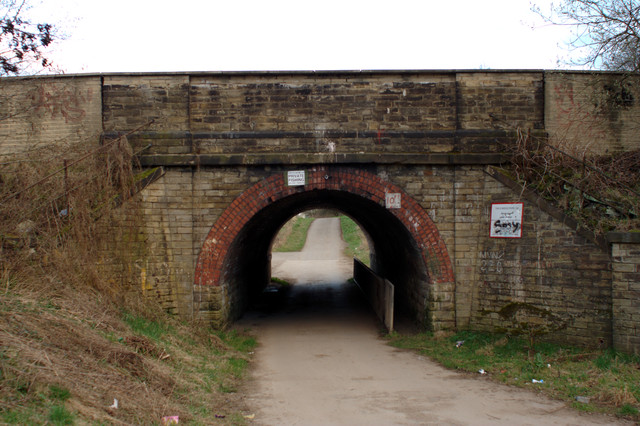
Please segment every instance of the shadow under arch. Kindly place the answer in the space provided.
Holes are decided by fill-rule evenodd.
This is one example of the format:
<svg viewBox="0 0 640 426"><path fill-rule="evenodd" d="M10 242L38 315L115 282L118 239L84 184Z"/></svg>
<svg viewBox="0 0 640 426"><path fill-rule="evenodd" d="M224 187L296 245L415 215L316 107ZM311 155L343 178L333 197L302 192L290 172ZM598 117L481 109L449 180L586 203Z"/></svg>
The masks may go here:
<svg viewBox="0 0 640 426"><path fill-rule="evenodd" d="M231 203L216 222L205 239L197 262L195 274L195 294L202 294L205 288L215 289L220 300L203 308L218 310L217 316L225 323L240 316L247 307L252 295L262 290L270 279L270 245L282 225L297 213L314 208L333 208L351 216L365 231L373 244L372 250L376 255L371 267L379 274L391 280L396 286L397 302L400 309L406 309L420 323L427 325L432 320L427 317L427 301L432 284L454 283L452 266L446 247L435 225L422 207L399 187L365 170L340 166L316 166L307 170L307 180L304 186L287 187L283 173L275 174L249 187ZM385 193L401 194L401 208L389 209L385 207Z"/></svg>

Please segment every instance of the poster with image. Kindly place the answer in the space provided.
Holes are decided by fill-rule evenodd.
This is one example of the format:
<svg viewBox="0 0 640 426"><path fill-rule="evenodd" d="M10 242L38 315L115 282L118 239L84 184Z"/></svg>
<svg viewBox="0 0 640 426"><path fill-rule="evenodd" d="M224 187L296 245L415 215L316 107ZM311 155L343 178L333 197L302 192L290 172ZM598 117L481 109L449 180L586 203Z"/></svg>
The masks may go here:
<svg viewBox="0 0 640 426"><path fill-rule="evenodd" d="M491 207L490 230L490 237L497 238L521 238L522 233L523 211L523 203L492 203Z"/></svg>

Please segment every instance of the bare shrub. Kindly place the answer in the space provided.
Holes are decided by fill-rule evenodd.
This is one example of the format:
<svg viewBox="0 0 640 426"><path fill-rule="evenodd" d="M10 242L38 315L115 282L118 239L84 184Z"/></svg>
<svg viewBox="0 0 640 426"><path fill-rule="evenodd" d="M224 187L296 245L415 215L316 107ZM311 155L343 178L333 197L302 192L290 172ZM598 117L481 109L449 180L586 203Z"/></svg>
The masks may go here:
<svg viewBox="0 0 640 426"><path fill-rule="evenodd" d="M128 201L127 208L120 209L117 215L112 214L124 198L128 198L134 185L133 153L125 137L88 149L85 145L69 147L63 150L58 147L44 148L14 156L0 156L0 281L7 290L19 286L26 291L30 290L52 295L66 286L88 286L117 295L122 289L116 287L123 283L100 264L114 241L131 241L113 233L139 235L139 221L136 202L132 199Z"/></svg>
<svg viewBox="0 0 640 426"><path fill-rule="evenodd" d="M511 169L516 179L545 198L553 202L578 221L580 226L591 230L597 234L601 234L614 230L624 231L638 228L640 224L638 217L640 210L640 150L601 155L593 154L583 147L578 147L561 141L552 146L544 139L521 133L513 149Z"/></svg>

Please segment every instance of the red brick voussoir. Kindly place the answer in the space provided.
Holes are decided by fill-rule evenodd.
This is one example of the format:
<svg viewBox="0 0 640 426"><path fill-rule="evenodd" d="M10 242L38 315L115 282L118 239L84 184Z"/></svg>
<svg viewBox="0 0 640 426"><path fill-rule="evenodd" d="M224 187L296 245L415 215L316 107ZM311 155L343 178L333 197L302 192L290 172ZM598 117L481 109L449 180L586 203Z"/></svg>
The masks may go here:
<svg viewBox="0 0 640 426"><path fill-rule="evenodd" d="M431 283L445 283L454 281L451 262L445 245L435 225L422 207L399 187L367 171L343 167L338 168L322 166L307 169L307 179L303 191L332 190L347 192L370 200L384 207L386 193L401 193L402 208L390 210L404 225L415 240L422 253L425 265L429 265ZM227 208L216 222L206 237L199 255L195 273L195 285L214 286L219 285L226 256L234 239L252 217L270 204L290 195L301 192L301 188L287 186L283 173L277 173L253 185L237 197ZM332 179L325 179L329 174Z"/></svg>

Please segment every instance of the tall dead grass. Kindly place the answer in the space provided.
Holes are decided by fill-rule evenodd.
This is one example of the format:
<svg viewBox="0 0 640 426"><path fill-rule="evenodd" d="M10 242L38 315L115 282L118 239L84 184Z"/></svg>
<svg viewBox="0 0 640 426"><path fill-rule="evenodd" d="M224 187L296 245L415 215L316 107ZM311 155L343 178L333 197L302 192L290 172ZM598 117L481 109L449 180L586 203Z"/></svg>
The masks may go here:
<svg viewBox="0 0 640 426"><path fill-rule="evenodd" d="M138 242L140 220L135 198L129 198L124 208L119 208L123 198L131 194L134 186L134 156L125 137L88 148L84 145L60 147L51 146L13 156L0 156L0 282L3 291L26 292L48 297L65 290L75 291L81 288L105 296L120 297L126 290L126 283L116 273L127 267L121 263L128 261L126 254Z"/></svg>

